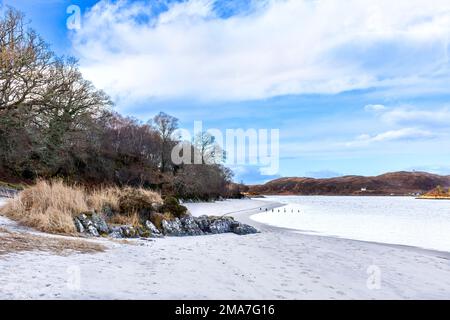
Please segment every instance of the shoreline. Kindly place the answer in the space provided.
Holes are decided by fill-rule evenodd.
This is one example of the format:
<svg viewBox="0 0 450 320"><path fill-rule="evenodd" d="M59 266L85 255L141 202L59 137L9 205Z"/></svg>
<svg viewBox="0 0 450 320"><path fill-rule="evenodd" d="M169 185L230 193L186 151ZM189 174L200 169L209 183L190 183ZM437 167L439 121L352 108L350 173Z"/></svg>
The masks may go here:
<svg viewBox="0 0 450 320"><path fill-rule="evenodd" d="M272 210L270 209L283 208L287 204L271 201L263 201L256 198L252 198L248 200L262 202L266 202L267 206L256 207L252 209L245 209L238 211L225 214L233 216L237 220L243 223L248 224L253 226L262 232L264 231L281 232L285 231L295 233L307 237L322 237L334 239L338 239L357 242L367 244L371 244L409 250L414 250L421 252L446 256L450 261L450 252L441 250L424 248L416 246L391 243L374 241L362 240L355 239L337 236L334 235L320 234L313 231L301 230L291 228L281 227L275 225L263 223L252 219L251 217L256 214L264 212L259 210L259 208Z"/></svg>
<svg viewBox="0 0 450 320"><path fill-rule="evenodd" d="M199 215L213 210L218 214L235 212L234 216L239 222L249 223L262 231L258 234L243 236L228 234L191 237L169 237L149 241L137 240L125 244L104 240L92 240L109 246L107 251L99 253L72 254L68 256L59 256L46 252L32 251L0 256L0 298L7 299L196 299L264 299L450 299L450 257L431 251L337 238L302 234L273 226L264 225L250 219L251 215L264 206L278 206L282 204L253 200L228 200L222 202L189 204L192 214ZM380 287L374 288L368 285L371 275L368 271L374 267L380 270ZM79 287L70 286L70 270L78 271L80 279Z"/></svg>

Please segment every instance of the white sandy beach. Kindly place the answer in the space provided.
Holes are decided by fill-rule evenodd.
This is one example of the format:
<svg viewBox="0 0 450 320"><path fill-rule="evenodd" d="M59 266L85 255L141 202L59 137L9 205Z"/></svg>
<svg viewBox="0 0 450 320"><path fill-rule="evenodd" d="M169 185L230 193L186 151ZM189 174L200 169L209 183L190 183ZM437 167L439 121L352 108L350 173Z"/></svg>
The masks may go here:
<svg viewBox="0 0 450 320"><path fill-rule="evenodd" d="M0 299L216 299L450 299L450 254L413 248L301 234L284 229L262 225L248 218L266 206L272 207L277 204L254 200L228 200L223 202L187 204L193 215L220 215L230 213L240 221L254 225L261 230L260 234L245 236L231 234L210 236L159 239L152 241L139 240L126 244L104 240L96 240L110 247L106 252L91 254L74 254L64 257L42 252L24 252L0 256ZM367 285L370 276L367 269L380 271L380 287ZM28 232L7 219L0 216L0 227Z"/></svg>

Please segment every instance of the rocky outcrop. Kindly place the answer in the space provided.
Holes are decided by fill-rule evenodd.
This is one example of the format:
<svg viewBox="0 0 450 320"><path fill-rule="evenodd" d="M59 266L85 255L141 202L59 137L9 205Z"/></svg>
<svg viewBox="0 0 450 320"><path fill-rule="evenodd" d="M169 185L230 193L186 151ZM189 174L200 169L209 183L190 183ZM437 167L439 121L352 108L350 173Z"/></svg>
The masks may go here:
<svg viewBox="0 0 450 320"><path fill-rule="evenodd" d="M254 228L236 221L231 217L221 217L205 216L197 217L187 216L180 219L177 218L170 221L164 220L162 223L163 233L167 236L193 236L209 234L213 234L234 233L240 235L245 235L259 232Z"/></svg>
<svg viewBox="0 0 450 320"><path fill-rule="evenodd" d="M85 212L80 215L74 219L75 226L78 232L82 233L96 237L108 234L110 230L105 220L101 216L94 212Z"/></svg>
<svg viewBox="0 0 450 320"><path fill-rule="evenodd" d="M152 237L162 237L162 235L161 233L152 222L147 220L145 224L145 228L148 230Z"/></svg>
<svg viewBox="0 0 450 320"><path fill-rule="evenodd" d="M246 235L251 234L258 233L258 230L255 228L249 225L243 224L239 222L234 222L232 225L232 232L238 235Z"/></svg>
<svg viewBox="0 0 450 320"><path fill-rule="evenodd" d="M185 235L192 236L204 235L205 233L200 227L195 218L191 216L188 216L181 218L180 221L182 225L182 229Z"/></svg>
<svg viewBox="0 0 450 320"><path fill-rule="evenodd" d="M210 223L209 228L212 234L219 234L232 232L232 224L234 223L234 219L231 217L223 217L219 218L215 217L210 217L209 219Z"/></svg>
<svg viewBox="0 0 450 320"><path fill-rule="evenodd" d="M173 219L175 220L163 220L162 223L162 230L165 235L172 236L181 236L185 235L181 222L178 218Z"/></svg>
<svg viewBox="0 0 450 320"><path fill-rule="evenodd" d="M108 225L102 216L94 212L85 212L74 219L74 223L78 232L87 235L97 237L102 236L107 236L118 239L123 238L157 238L165 236L195 236L213 234L234 233L240 235L252 234L259 232L254 228L236 221L231 217L221 217L207 216L195 217L188 215L170 220L166 219L162 221L160 231L151 221L147 220L142 226L136 227L129 225Z"/></svg>

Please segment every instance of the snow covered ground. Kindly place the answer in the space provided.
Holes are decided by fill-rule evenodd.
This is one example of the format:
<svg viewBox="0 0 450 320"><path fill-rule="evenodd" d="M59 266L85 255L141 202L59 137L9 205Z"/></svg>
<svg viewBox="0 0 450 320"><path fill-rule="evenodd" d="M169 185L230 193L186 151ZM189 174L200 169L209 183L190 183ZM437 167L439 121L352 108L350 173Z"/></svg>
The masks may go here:
<svg viewBox="0 0 450 320"><path fill-rule="evenodd" d="M211 236L157 239L153 241L131 241L127 244L106 240L97 240L108 247L108 251L92 254L74 254L63 256L41 252L24 252L0 256L0 298L7 299L187 299L401 299L450 298L450 255L443 253L412 248L301 234L287 230L252 222L250 216L266 209L261 201L247 200L234 200L225 202L187 204L193 215L207 214L218 215L230 213L242 222L253 224L261 230L260 234L241 236L230 234ZM13 229L15 224L2 217L0 227ZM265 202L269 209L276 204Z"/></svg>

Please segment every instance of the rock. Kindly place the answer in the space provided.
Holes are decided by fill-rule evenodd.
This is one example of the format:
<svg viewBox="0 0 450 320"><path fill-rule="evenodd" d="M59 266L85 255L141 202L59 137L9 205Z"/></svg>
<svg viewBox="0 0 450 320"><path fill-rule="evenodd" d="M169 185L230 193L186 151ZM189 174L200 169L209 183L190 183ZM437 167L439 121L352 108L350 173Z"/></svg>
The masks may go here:
<svg viewBox="0 0 450 320"><path fill-rule="evenodd" d="M92 213L91 219L93 226L97 229L98 233L103 234L108 234L109 232L109 228L105 220L99 215L95 213L93 215Z"/></svg>
<svg viewBox="0 0 450 320"><path fill-rule="evenodd" d="M125 225L123 226L121 226L122 232L124 238L136 238L139 236L137 231L133 226Z"/></svg>
<svg viewBox="0 0 450 320"><path fill-rule="evenodd" d="M78 218L74 218L74 222L77 232L82 233L86 230L85 229L83 225Z"/></svg>
<svg viewBox="0 0 450 320"><path fill-rule="evenodd" d="M245 235L258 233L259 231L255 228L249 225L243 224L239 222L234 222L231 226L232 232L239 235Z"/></svg>
<svg viewBox="0 0 450 320"><path fill-rule="evenodd" d="M103 234L109 234L109 228L105 220L99 215L94 212L84 212L74 219L75 226L78 232L87 234L93 236L97 237Z"/></svg>
<svg viewBox="0 0 450 320"><path fill-rule="evenodd" d="M81 223L84 228L86 228L92 224L92 223L88 218L87 214L83 213L81 214L77 217L75 218Z"/></svg>
<svg viewBox="0 0 450 320"><path fill-rule="evenodd" d="M91 212L81 213L78 217L75 218L75 224L78 232L97 237L99 236L99 232L97 230L93 225L93 223L90 218L92 214ZM79 223L76 222L77 220Z"/></svg>
<svg viewBox="0 0 450 320"><path fill-rule="evenodd" d="M231 226L234 221L234 219L230 217L221 217L219 218L212 218L213 220L209 227L212 234L219 234L232 232Z"/></svg>
<svg viewBox="0 0 450 320"><path fill-rule="evenodd" d="M163 233L168 236L183 236L184 234L180 220L177 217L176 219L168 221L169 220L164 220L162 221L162 225Z"/></svg>
<svg viewBox="0 0 450 320"><path fill-rule="evenodd" d="M97 229L92 225L91 225L86 229L86 233L90 235L95 237L99 237L100 235Z"/></svg>
<svg viewBox="0 0 450 320"><path fill-rule="evenodd" d="M229 233L230 232L240 235L244 235L258 233L259 231L253 227L236 221L232 217L226 216L222 217L200 216L201 217L194 218L197 224L203 233L206 234L210 233L215 234Z"/></svg>
<svg viewBox="0 0 450 320"><path fill-rule="evenodd" d="M119 226L114 226L110 228L110 231L109 236L112 238L120 239L121 238L138 238L140 235L138 230L132 226L128 225L121 225Z"/></svg>
<svg viewBox="0 0 450 320"><path fill-rule="evenodd" d="M124 238L123 232L121 226L117 226L110 228L110 232L109 235L112 239L113 238L119 239Z"/></svg>
<svg viewBox="0 0 450 320"><path fill-rule="evenodd" d="M200 235L204 235L204 233L197 223L194 217L190 216L187 216L180 219L180 220L183 230L186 235L193 236Z"/></svg>
<svg viewBox="0 0 450 320"><path fill-rule="evenodd" d="M162 235L161 233L151 221L147 220L145 223L145 226L146 228L149 232L150 233L150 237L162 237Z"/></svg>
<svg viewBox="0 0 450 320"><path fill-rule="evenodd" d="M209 217L205 215L195 218L197 224L200 229L203 233L211 233L210 227L211 221Z"/></svg>
<svg viewBox="0 0 450 320"><path fill-rule="evenodd" d="M259 232L254 227L235 221L234 218L228 216L220 217L207 216L195 217L189 215L171 220L162 219L161 224L162 233L150 220L146 221L144 225L136 228L130 225L113 226L109 227L104 218L100 215L94 212L86 212L73 219L77 231L95 237L106 234L113 238L156 238L164 235L171 236L195 236L211 234L234 233L240 235L254 234Z"/></svg>
<svg viewBox="0 0 450 320"><path fill-rule="evenodd" d="M135 228L136 232L136 235L141 238L147 238L151 237L151 234L149 230L142 226L140 226Z"/></svg>

